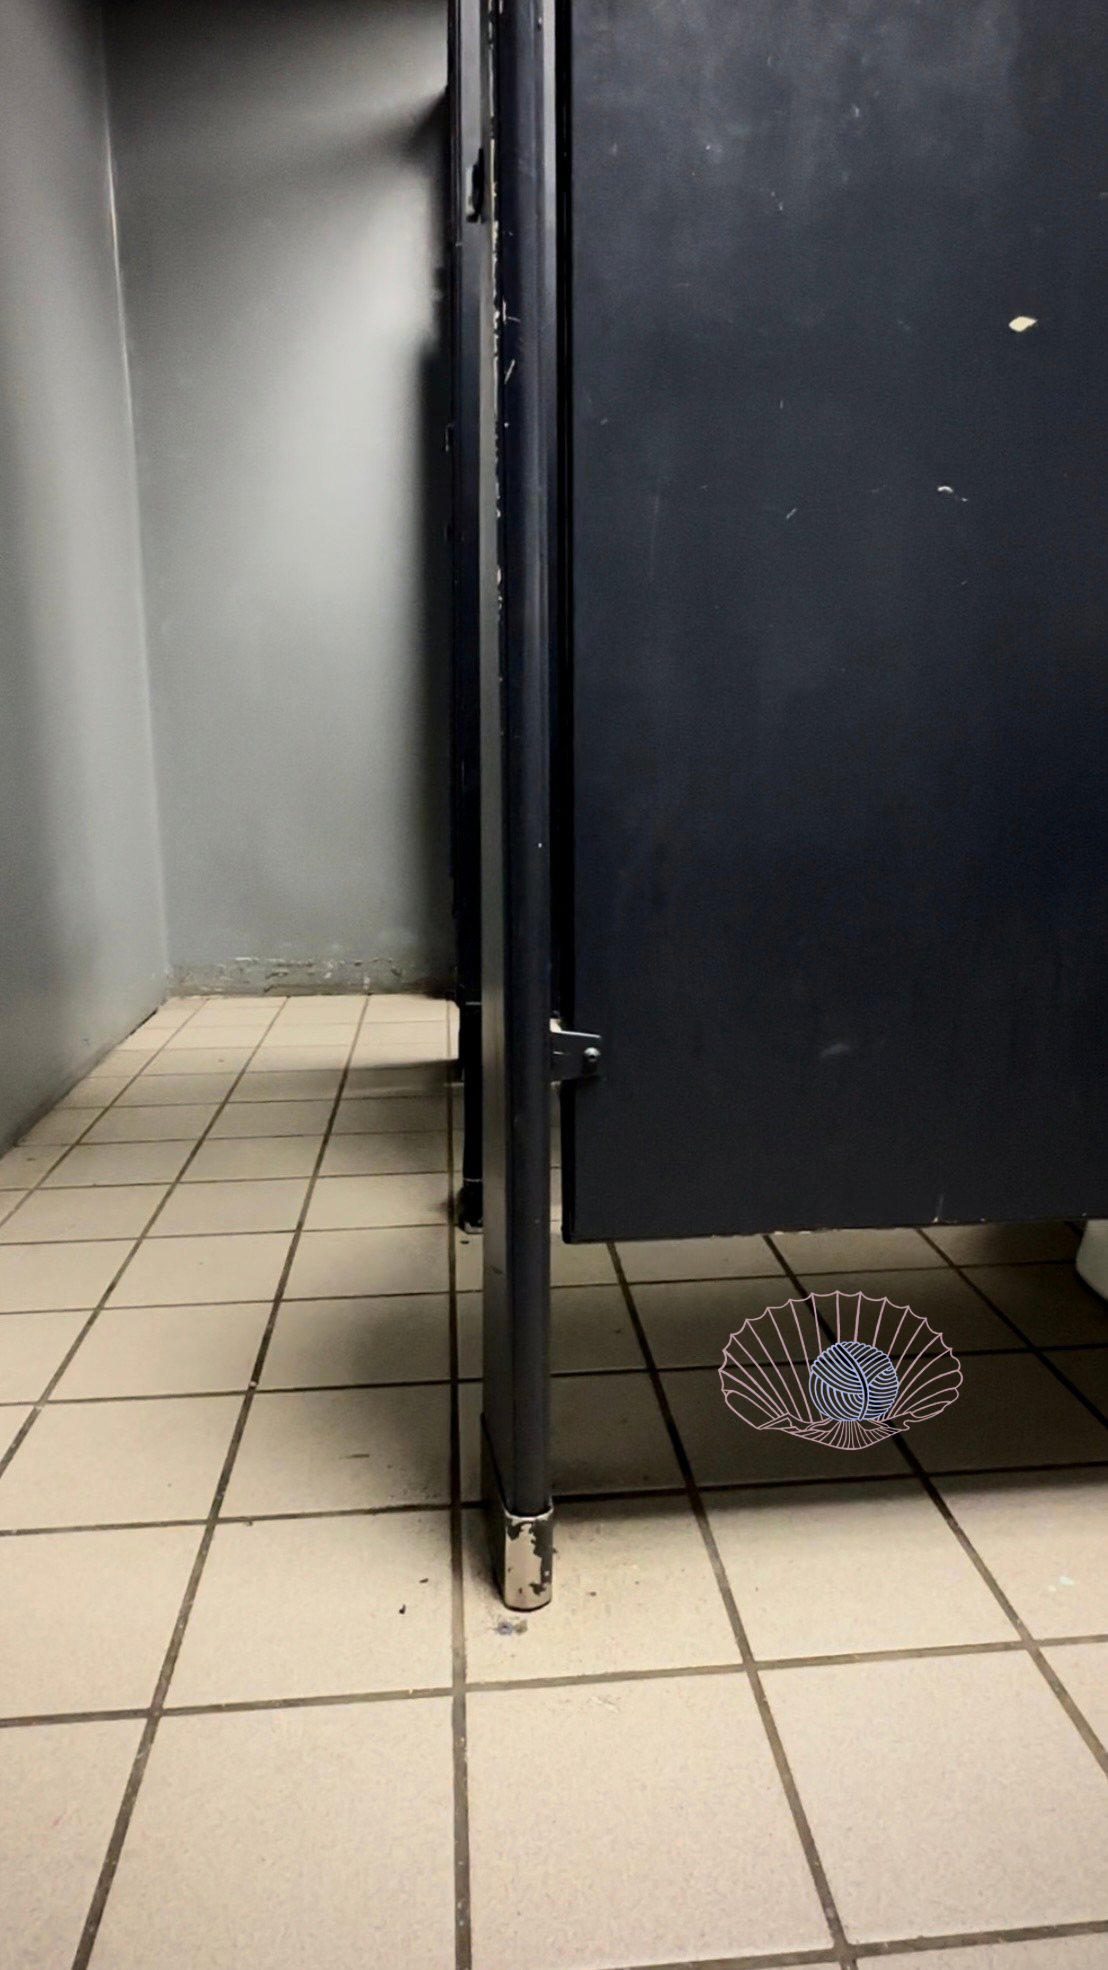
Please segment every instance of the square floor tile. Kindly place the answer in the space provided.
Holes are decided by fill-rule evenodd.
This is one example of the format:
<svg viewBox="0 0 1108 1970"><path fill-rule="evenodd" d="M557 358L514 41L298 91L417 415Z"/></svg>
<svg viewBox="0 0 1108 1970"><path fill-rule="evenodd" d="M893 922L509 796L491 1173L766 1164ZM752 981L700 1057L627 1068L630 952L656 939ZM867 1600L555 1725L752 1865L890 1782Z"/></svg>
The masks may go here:
<svg viewBox="0 0 1108 1970"><path fill-rule="evenodd" d="M1072 1227L1064 1223L1046 1221L1029 1223L984 1223L963 1225L929 1226L926 1235L955 1263L963 1265L982 1265L1071 1260L1077 1251L1079 1240Z"/></svg>
<svg viewBox="0 0 1108 1970"><path fill-rule="evenodd" d="M336 992L319 994L299 994L287 998L282 1009L281 1019L292 1022L298 1021L311 1025L329 1022L346 1023L357 1023L367 1011L369 997L365 992L346 993Z"/></svg>
<svg viewBox="0 0 1108 1970"><path fill-rule="evenodd" d="M939 1511L916 1483L892 1481L870 1485L826 1484L708 1496L709 1519L752 1649L762 1659L943 1647L1016 1639L1016 1634Z"/></svg>
<svg viewBox="0 0 1108 1970"><path fill-rule="evenodd" d="M261 1101L257 1100L241 1100L227 1105L212 1127L212 1140L310 1136L319 1141L329 1122L332 1102L325 1100Z"/></svg>
<svg viewBox="0 0 1108 1970"><path fill-rule="evenodd" d="M346 1066L350 1052L350 1038L340 1030L331 1039L330 1044L309 1046L289 1044L286 1035L283 1040L271 1039L259 1047L253 1059L251 1069L270 1074L290 1075L321 1070L331 1070L340 1074Z"/></svg>
<svg viewBox="0 0 1108 1970"><path fill-rule="evenodd" d="M22 1203L28 1193L11 1190L0 1191L0 1225L15 1212Z"/></svg>
<svg viewBox="0 0 1108 1970"><path fill-rule="evenodd" d="M66 1712L147 1707L151 1701L199 1544L200 1527L32 1534L0 1541L0 1600L5 1612L0 1627L0 1714L10 1717L55 1715Z"/></svg>
<svg viewBox="0 0 1108 1970"><path fill-rule="evenodd" d="M251 1304L105 1308L55 1390L55 1399L213 1393L246 1390L270 1310L267 1302Z"/></svg>
<svg viewBox="0 0 1108 1970"><path fill-rule="evenodd" d="M44 1177L65 1153L65 1145L40 1145L12 1149L0 1158L0 1191L14 1190L25 1191Z"/></svg>
<svg viewBox="0 0 1108 1970"><path fill-rule="evenodd" d="M209 1140L201 1145L184 1175L186 1184L277 1179L308 1178L313 1174L322 1141L321 1135L294 1135L255 1139Z"/></svg>
<svg viewBox="0 0 1108 1970"><path fill-rule="evenodd" d="M200 1076L225 1079L228 1086L250 1060L254 1050L253 1041L249 1040L245 1044L213 1046L203 1050L176 1048L173 1042L148 1063L143 1072L143 1079L184 1076L192 1078Z"/></svg>
<svg viewBox="0 0 1108 1970"><path fill-rule="evenodd" d="M79 1109L56 1108L31 1127L22 1137L18 1147L62 1146L74 1143L85 1133L93 1119L89 1112Z"/></svg>
<svg viewBox="0 0 1108 1970"><path fill-rule="evenodd" d="M914 1228L776 1232L775 1242L786 1262L803 1278L814 1273L941 1266L945 1261Z"/></svg>
<svg viewBox="0 0 1108 1970"><path fill-rule="evenodd" d="M707 1238L622 1244L617 1248L626 1277L633 1284L637 1282L732 1278L769 1275L782 1270L764 1238L754 1237Z"/></svg>
<svg viewBox="0 0 1108 1970"><path fill-rule="evenodd" d="M228 1049L248 1057L256 1041L272 1029L273 1019L267 1019L264 1014L255 1016L250 1023L250 1030L244 1030L242 1022L217 1023L215 1019L205 1020L199 1018L177 1029L166 1041L163 1058L175 1054Z"/></svg>
<svg viewBox="0 0 1108 1970"><path fill-rule="evenodd" d="M0 1829L0 1876L4 1883L4 1957L11 1970L55 1970L72 1962L144 1726L139 1720L48 1725L0 1732L0 1795L5 1803Z"/></svg>
<svg viewBox="0 0 1108 1970"><path fill-rule="evenodd" d="M681 1474L649 1378L642 1373L560 1376L553 1381L551 1403L553 1488L556 1496L682 1488ZM468 1502L480 1499L480 1438L481 1384L469 1381L459 1389L463 1498Z"/></svg>
<svg viewBox="0 0 1108 1970"><path fill-rule="evenodd" d="M415 994L385 992L372 994L366 1008L366 1025L384 1021L396 1021L400 1022L420 1020L431 1022L442 1020L446 1014L449 1002L444 999Z"/></svg>
<svg viewBox="0 0 1108 1970"><path fill-rule="evenodd" d="M77 1083L57 1105L58 1109L86 1109L101 1112L110 1105L129 1083L132 1076L128 1074L117 1075L101 1073Z"/></svg>
<svg viewBox="0 0 1108 1970"><path fill-rule="evenodd" d="M142 1234L166 1193L166 1185L145 1185L74 1189L40 1189L27 1198L19 1210L0 1227L0 1243L39 1244L47 1242L68 1243L83 1240L137 1238Z"/></svg>
<svg viewBox="0 0 1108 1970"><path fill-rule="evenodd" d="M447 1512L404 1513L222 1525L216 1532L170 1690L171 1705L219 1703L450 1686L452 1672L450 1523Z"/></svg>
<svg viewBox="0 0 1108 1970"><path fill-rule="evenodd" d="M555 1235L551 1244L551 1281L554 1286L615 1285L616 1276L607 1246L602 1244L568 1245ZM483 1241L481 1235L455 1232L456 1284L459 1292L480 1291L483 1283Z"/></svg>
<svg viewBox="0 0 1108 1970"><path fill-rule="evenodd" d="M1092 1754L1032 1662L1023 1654L999 1653L770 1671L763 1683L844 1925L852 1940L905 1938L1081 1921L1108 1915L1108 1788Z"/></svg>
<svg viewBox="0 0 1108 1970"><path fill-rule="evenodd" d="M414 1022L381 1022L364 1026L355 1046L353 1058L356 1066L390 1065L399 1061L416 1063L445 1061L451 1052L445 1021L424 1021Z"/></svg>
<svg viewBox="0 0 1108 1970"><path fill-rule="evenodd" d="M551 1362L553 1373L642 1369L645 1363L619 1286L555 1287L551 1293ZM462 1293L458 1295L459 1371L464 1378L479 1378L482 1373L482 1294Z"/></svg>
<svg viewBox="0 0 1108 1970"><path fill-rule="evenodd" d="M447 1228L418 1227L305 1232L300 1239L286 1292L289 1298L324 1298L447 1291L449 1283Z"/></svg>
<svg viewBox="0 0 1108 1970"><path fill-rule="evenodd" d="M52 1526L89 1526L207 1517L241 1401L237 1395L192 1399L51 1406L42 1411L0 1481L0 1526L19 1529Z"/></svg>
<svg viewBox="0 0 1108 1970"><path fill-rule="evenodd" d="M158 1970L243 1970L250 1964L273 1970L366 1970L368 1960L409 1970L452 1970L454 1945L452 1746L448 1697L195 1717L166 1717L157 1734L97 1943L94 1970L131 1970L149 1960L155 1933Z"/></svg>
<svg viewBox="0 0 1108 1970"><path fill-rule="evenodd" d="M594 1675L739 1662L739 1652L698 1525L685 1499L647 1498L561 1506L555 1526L555 1590L552 1604L529 1618L508 1614L490 1578L487 1535L481 1513L466 1513L466 1643L469 1682Z"/></svg>
<svg viewBox="0 0 1108 1970"><path fill-rule="evenodd" d="M283 1012L288 1000L282 995L234 995L215 998L200 1008L195 1014L191 1023L198 1026L205 1022L219 1026L268 1025Z"/></svg>
<svg viewBox="0 0 1108 1970"><path fill-rule="evenodd" d="M1106 1416L1108 1416L1108 1347L1072 1348L1049 1352L1048 1358L1063 1375Z"/></svg>
<svg viewBox="0 0 1108 1970"><path fill-rule="evenodd" d="M370 1065L351 1065L345 1089L350 1096L431 1093L444 1088L449 1075L448 1064L437 1062L414 1062L400 1060Z"/></svg>
<svg viewBox="0 0 1108 1970"><path fill-rule="evenodd" d="M960 1275L948 1267L884 1271L821 1274L803 1278L804 1288L813 1293L862 1293L869 1297L885 1297L895 1306L908 1306L931 1325L955 1353L1019 1349L1021 1338ZM926 1346L926 1335L907 1345ZM908 1329L900 1337L903 1346Z"/></svg>
<svg viewBox="0 0 1108 1970"><path fill-rule="evenodd" d="M295 1229L307 1190L307 1178L212 1182L177 1188L152 1228L152 1235L161 1237L215 1233L260 1232Z"/></svg>
<svg viewBox="0 0 1108 1970"><path fill-rule="evenodd" d="M1108 1643L1098 1642L1053 1647L1045 1651L1048 1661L1066 1690L1103 1745L1108 1745Z"/></svg>
<svg viewBox="0 0 1108 1970"><path fill-rule="evenodd" d="M358 1022L357 1015L353 1014L342 1020L335 1019L317 1024L310 1023L306 1020L295 1020L283 1015L277 1019L267 1033L262 1045L263 1052L273 1049L295 1049L307 1053L348 1053L357 1030Z"/></svg>
<svg viewBox="0 0 1108 1970"><path fill-rule="evenodd" d="M307 1220L308 1230L419 1225L446 1223L448 1208L448 1177L444 1174L376 1175L321 1178L314 1191Z"/></svg>
<svg viewBox="0 0 1108 1970"><path fill-rule="evenodd" d="M1082 1343L1108 1343L1108 1306L1083 1283L1071 1263L974 1267L966 1275L1017 1325L1032 1343L1045 1347Z"/></svg>
<svg viewBox="0 0 1108 1970"><path fill-rule="evenodd" d="M926 1470L933 1472L1095 1462L1108 1459L1108 1430L1033 1355L1017 1355L968 1356L962 1361L963 1380L960 1394L952 1406L937 1417L911 1429L907 1442Z"/></svg>
<svg viewBox="0 0 1108 1970"><path fill-rule="evenodd" d="M90 1309L98 1303L132 1248L130 1240L59 1244L13 1245L0 1247L0 1313L47 1310Z"/></svg>
<svg viewBox="0 0 1108 1970"><path fill-rule="evenodd" d="M132 1108L115 1107L93 1125L86 1139L89 1144L128 1144L167 1141L194 1143L202 1136L217 1113L217 1105L213 1102L204 1103Z"/></svg>
<svg viewBox="0 0 1108 1970"><path fill-rule="evenodd" d="M220 1103L235 1085L236 1071L228 1070L221 1072L188 1072L154 1075L144 1072L126 1091L117 1104L118 1109L159 1106L192 1106Z"/></svg>
<svg viewBox="0 0 1108 1970"><path fill-rule="evenodd" d="M355 1135L337 1135L329 1142L320 1172L323 1178L329 1178L442 1172L444 1176L449 1162L445 1130Z"/></svg>
<svg viewBox="0 0 1108 1970"><path fill-rule="evenodd" d="M243 1300L273 1300L292 1237L291 1232L149 1239L139 1249L110 1298L111 1306L148 1306Z"/></svg>
<svg viewBox="0 0 1108 1970"><path fill-rule="evenodd" d="M468 1703L468 1761L475 1963L483 1970L580 1970L579 1966L685 1962L826 1945L827 1929L747 1680L735 1675L471 1693Z"/></svg>
<svg viewBox="0 0 1108 1970"><path fill-rule="evenodd" d="M262 1387L286 1389L449 1379L449 1296L412 1294L393 1297L284 1301L278 1314L262 1377Z"/></svg>
<svg viewBox="0 0 1108 1970"><path fill-rule="evenodd" d="M286 1072L252 1068L243 1075L232 1097L231 1106L241 1103L264 1104L272 1101L329 1100L338 1092L341 1075L340 1068L317 1068Z"/></svg>
<svg viewBox="0 0 1108 1970"><path fill-rule="evenodd" d="M86 1311L8 1314L0 1320L0 1402L34 1403L40 1399L46 1386L88 1318Z"/></svg>
<svg viewBox="0 0 1108 1970"><path fill-rule="evenodd" d="M695 1478L702 1485L796 1481L831 1478L897 1475L904 1471L904 1463L891 1441L852 1453L833 1450L776 1431L752 1429L725 1404L717 1370L674 1370L663 1374L663 1384Z"/></svg>
<svg viewBox="0 0 1108 1970"><path fill-rule="evenodd" d="M337 1111L334 1127L334 1135L374 1133L405 1134L415 1132L437 1132L445 1138L447 1123L446 1094L437 1092L433 1094L412 1093L382 1096L344 1097Z"/></svg>
<svg viewBox="0 0 1108 1970"><path fill-rule="evenodd" d="M233 1517L447 1502L449 1495L449 1389L439 1386L287 1393L263 1392L253 1402L224 1503L224 1515Z"/></svg>
<svg viewBox="0 0 1108 1970"><path fill-rule="evenodd" d="M749 1319L782 1302L782 1296L791 1290L779 1272L776 1277L636 1283L631 1290L655 1363L661 1368L707 1366L719 1367L728 1338Z"/></svg>
<svg viewBox="0 0 1108 1970"><path fill-rule="evenodd" d="M73 1147L44 1180L43 1190L83 1188L98 1186L155 1186L160 1194L180 1173L195 1145L187 1140L89 1144Z"/></svg>
<svg viewBox="0 0 1108 1970"><path fill-rule="evenodd" d="M1028 1629L1039 1638L1108 1632L1108 1469L944 1480L938 1485L954 1516Z"/></svg>

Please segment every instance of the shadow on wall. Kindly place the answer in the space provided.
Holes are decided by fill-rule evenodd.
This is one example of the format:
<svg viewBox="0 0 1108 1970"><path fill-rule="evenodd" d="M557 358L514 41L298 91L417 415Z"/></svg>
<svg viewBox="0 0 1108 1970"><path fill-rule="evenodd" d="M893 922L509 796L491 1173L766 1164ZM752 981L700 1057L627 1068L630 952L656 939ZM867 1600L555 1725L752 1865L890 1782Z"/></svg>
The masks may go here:
<svg viewBox="0 0 1108 1970"><path fill-rule="evenodd" d="M209 0L107 0L106 21L122 261L135 409L157 759L163 818L171 958L180 984L207 987L443 985L449 974L449 598L446 321L441 272L445 257L445 15L439 0L266 0L229 8Z"/></svg>
<svg viewBox="0 0 1108 1970"><path fill-rule="evenodd" d="M0 1148L160 1001L166 964L142 623L133 462L110 213L105 95L96 44L84 35L85 16L60 0L12 0L0 10Z"/></svg>

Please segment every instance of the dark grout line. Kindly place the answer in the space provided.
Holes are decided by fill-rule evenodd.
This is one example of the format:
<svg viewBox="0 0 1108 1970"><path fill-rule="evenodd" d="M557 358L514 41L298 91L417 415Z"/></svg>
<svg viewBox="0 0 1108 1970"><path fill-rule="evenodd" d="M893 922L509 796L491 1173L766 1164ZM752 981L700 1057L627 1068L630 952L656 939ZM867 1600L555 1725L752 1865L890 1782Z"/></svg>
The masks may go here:
<svg viewBox="0 0 1108 1970"><path fill-rule="evenodd" d="M162 1706L158 1721L173 1717L187 1718L307 1709L351 1707L402 1701L447 1698L452 1694L449 1686L434 1686L347 1692L336 1692L300 1697L264 1698ZM152 1721L153 1710L139 1707L80 1711L68 1711L0 1718L0 1731L106 1721Z"/></svg>
<svg viewBox="0 0 1108 1970"><path fill-rule="evenodd" d="M1014 1333L1027 1351L1031 1352L1050 1373L1100 1422L1108 1427L1108 1416L1063 1373L1052 1358L1053 1351L1049 1351L1028 1336L1013 1317L1004 1311L972 1277L972 1271L952 1260L947 1260L948 1265L963 1281ZM1069 1343L1070 1348L1084 1345L1080 1343ZM1105 1343L1091 1343L1094 1347ZM926 1231L920 1234L927 1238ZM1059 1266L1067 1261L1058 1261Z"/></svg>
<svg viewBox="0 0 1108 1970"><path fill-rule="evenodd" d="M630 1319L644 1357L664 1423L687 1490L688 1501L696 1519L762 1725L832 1941L832 1954L842 1970L856 1970L854 1958L804 1806L756 1665L755 1660L701 1495L629 1284L615 1243L608 1248Z"/></svg>
<svg viewBox="0 0 1108 1970"><path fill-rule="evenodd" d="M850 1970L854 1957L837 1953L831 1944L813 1949L803 1949L783 1953L777 1952L745 1953L739 1956L660 1963L653 1961L647 1965L619 1966L619 1970L805 1970L805 1966L812 1966L812 1970L825 1970L828 1965L846 1966Z"/></svg>
<svg viewBox="0 0 1108 1970"><path fill-rule="evenodd" d="M109 1233L54 1239L0 1240L0 1250L22 1250L63 1249L72 1245L102 1244L129 1241L139 1243L151 1236L150 1228L181 1181L180 1177L168 1185L167 1191L144 1229L137 1233L113 1234ZM297 1226L287 1225L224 1230L154 1233L157 1244L169 1246L182 1240L271 1237L292 1236ZM354 1224L308 1228L308 1235L343 1235L352 1231L386 1231L416 1229L449 1230L449 1221L444 1215L433 1219L402 1220L385 1224L363 1225ZM112 1188L108 1186L94 1186L98 1191ZM157 1189L158 1185L134 1187ZM189 1185L190 1192L199 1186ZM298 1183L304 1179L289 1179Z"/></svg>
<svg viewBox="0 0 1108 1970"><path fill-rule="evenodd" d="M925 1471L909 1445L901 1435L894 1440L897 1449L912 1469L938 1511L1002 1611L1017 1633L1024 1650L1049 1686L1104 1773L1108 1776L1108 1752L1046 1659L1042 1645L1036 1640L954 1514L929 1473Z"/></svg>
<svg viewBox="0 0 1108 1970"><path fill-rule="evenodd" d="M47 1382L40 1397L32 1405L29 1413L17 1433L0 1458L0 1481L49 1401L53 1391L71 1363L123 1275L145 1233L135 1240L130 1241L130 1247L124 1260L111 1279L70 1347ZM45 1171L38 1181L27 1193L21 1202L26 1203L29 1197L36 1192L49 1171ZM79 1137L74 1144L68 1145L62 1157L58 1158L58 1164L50 1165L51 1169L59 1166L70 1149L77 1146L83 1138ZM126 1089L120 1090L102 1113L114 1106ZM157 1054L162 1049L157 1049L143 1057L143 1065ZM88 1125L90 1130L95 1124L100 1115L93 1115ZM18 1213L20 1207L4 1221L9 1223ZM71 1309L58 1309L58 1311L75 1311ZM132 1078L137 1078L140 1068ZM146 1226L153 1222L153 1215ZM189 1018L196 1017L193 1013ZM174 1031L182 1030L176 1027Z"/></svg>
<svg viewBox="0 0 1108 1970"><path fill-rule="evenodd" d="M448 1255L450 1398L450 1481L452 1733L455 1930L455 1970L472 1970L472 1923L468 1773L467 1666L464 1582L464 1527L461 1473L459 1330L456 1246L451 1234ZM447 1097L448 1194L454 1196L453 1090Z"/></svg>
<svg viewBox="0 0 1108 1970"><path fill-rule="evenodd" d="M113 1721L138 1721L146 1719L148 1712L144 1707L108 1708L96 1710L54 1712L0 1717L0 1731L12 1731L25 1728L35 1728L61 1725Z"/></svg>
<svg viewBox="0 0 1108 1970"><path fill-rule="evenodd" d="M315 1509L279 1512L256 1512L249 1514L221 1514L218 1527L309 1521L334 1518L355 1518L449 1511L449 1500L440 1499L377 1506ZM0 1539L62 1536L77 1533L120 1532L190 1528L203 1529L207 1522L206 1518L170 1518L157 1520L148 1519L0 1528Z"/></svg>
<svg viewBox="0 0 1108 1970"><path fill-rule="evenodd" d="M850 1944L842 1952L831 1948L749 1953L729 1957L619 1966L619 1970L803 1970L804 1965L820 1970L829 1963L849 1966L857 1957L858 1963L895 1960L906 1955L934 1953L940 1958L945 1951L1008 1945L1028 1941L1050 1941L1108 1934L1108 1920L1093 1919L1083 1922L994 1929L933 1936L918 1935L911 1938Z"/></svg>
<svg viewBox="0 0 1108 1970"><path fill-rule="evenodd" d="M623 1669L575 1674L474 1679L467 1684L470 1693L504 1693L517 1691L599 1686L624 1683L689 1680L708 1678L747 1678L748 1665L738 1659L732 1662L642 1669Z"/></svg>
<svg viewBox="0 0 1108 1970"><path fill-rule="evenodd" d="M306 1188L298 1226L290 1242L257 1354L249 1387L242 1400L197 1551L154 1690L150 1710L124 1791L73 1961L72 1970L87 1970L160 1721L166 1706L170 1686L251 1409L315 1185L349 1073L349 1065L341 1074L319 1148L315 1168ZM349 1047L352 1058L365 1013L365 1004Z"/></svg>
<svg viewBox="0 0 1108 1970"><path fill-rule="evenodd" d="M886 1960L921 1951L938 1953L950 1950L1015 1944L1027 1941L1056 1940L1108 1934L1108 1919L1102 1919L1047 1925L1024 1925L1016 1927L954 1933L937 1936L924 1936L886 1941L875 1941L856 1945L858 1956L865 1961Z"/></svg>
<svg viewBox="0 0 1108 1970"><path fill-rule="evenodd" d="M208 1703L164 1705L162 1718L232 1715L293 1710L366 1706L373 1704L447 1698L452 1694L449 1685L348 1692L337 1692L301 1697L247 1699Z"/></svg>

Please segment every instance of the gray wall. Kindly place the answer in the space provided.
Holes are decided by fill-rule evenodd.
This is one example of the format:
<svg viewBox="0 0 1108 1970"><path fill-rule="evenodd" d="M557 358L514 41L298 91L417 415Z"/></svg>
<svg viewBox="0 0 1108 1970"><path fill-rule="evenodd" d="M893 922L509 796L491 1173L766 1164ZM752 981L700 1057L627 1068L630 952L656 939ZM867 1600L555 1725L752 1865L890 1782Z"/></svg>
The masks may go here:
<svg viewBox="0 0 1108 1970"><path fill-rule="evenodd" d="M440 261L445 15L439 0L107 0L106 21L125 301L135 405L158 776L164 827L170 953L178 982L188 986L437 982L449 971L446 490L436 274Z"/></svg>
<svg viewBox="0 0 1108 1970"><path fill-rule="evenodd" d="M0 8L0 1145L162 998L166 962L144 653L133 460L112 229L104 98L96 24L71 0L4 0Z"/></svg>

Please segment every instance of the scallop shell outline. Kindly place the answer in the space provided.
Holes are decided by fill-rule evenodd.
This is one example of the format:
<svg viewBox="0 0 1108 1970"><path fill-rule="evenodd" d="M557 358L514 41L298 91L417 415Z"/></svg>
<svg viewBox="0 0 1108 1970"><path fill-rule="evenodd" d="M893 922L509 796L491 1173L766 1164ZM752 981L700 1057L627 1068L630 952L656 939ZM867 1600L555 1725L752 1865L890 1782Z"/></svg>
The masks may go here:
<svg viewBox="0 0 1108 1970"><path fill-rule="evenodd" d="M729 1337L719 1372L724 1399L735 1414L758 1431L773 1430L832 1448L860 1451L941 1413L958 1397L963 1379L960 1363L939 1332L911 1308L879 1297L837 1289L770 1307L750 1319ZM809 1375L816 1356L834 1340L867 1340L890 1356L899 1379L898 1395L886 1417L877 1422L842 1421L818 1415L810 1398Z"/></svg>

